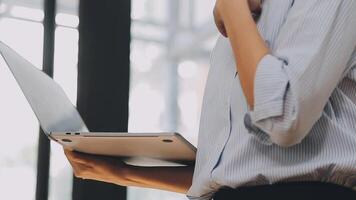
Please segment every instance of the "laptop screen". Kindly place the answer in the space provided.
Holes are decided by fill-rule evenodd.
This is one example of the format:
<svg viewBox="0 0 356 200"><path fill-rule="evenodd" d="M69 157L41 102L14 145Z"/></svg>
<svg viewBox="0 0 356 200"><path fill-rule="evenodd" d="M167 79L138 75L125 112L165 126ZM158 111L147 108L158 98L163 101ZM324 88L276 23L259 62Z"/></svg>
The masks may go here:
<svg viewBox="0 0 356 200"><path fill-rule="evenodd" d="M43 72L39 70L13 50L2 42L0 42L0 53L4 59L24 94L31 107L38 119L43 130L48 134L52 132L89 132L79 113L70 101L61 87L56 82Z"/></svg>

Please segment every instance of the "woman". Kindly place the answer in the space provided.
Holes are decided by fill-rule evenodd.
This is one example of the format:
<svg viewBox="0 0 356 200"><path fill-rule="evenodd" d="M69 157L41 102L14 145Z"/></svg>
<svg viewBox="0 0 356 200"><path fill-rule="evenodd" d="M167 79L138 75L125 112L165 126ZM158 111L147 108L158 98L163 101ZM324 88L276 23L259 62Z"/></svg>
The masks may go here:
<svg viewBox="0 0 356 200"><path fill-rule="evenodd" d="M265 0L261 6L253 0L217 0L214 13L216 23L223 36L218 41L213 53L202 109L197 158L195 167L148 168L128 166L118 160L65 151L77 177L92 179L128 186L136 186L154 188L184 193L191 199L221 199L286 197L285 195L307 198L313 194L320 198L334 196L343 199L347 199L346 195L356 195L352 188L356 189L356 110L356 11L356 0ZM250 11L257 13L262 5L262 11L256 24Z"/></svg>

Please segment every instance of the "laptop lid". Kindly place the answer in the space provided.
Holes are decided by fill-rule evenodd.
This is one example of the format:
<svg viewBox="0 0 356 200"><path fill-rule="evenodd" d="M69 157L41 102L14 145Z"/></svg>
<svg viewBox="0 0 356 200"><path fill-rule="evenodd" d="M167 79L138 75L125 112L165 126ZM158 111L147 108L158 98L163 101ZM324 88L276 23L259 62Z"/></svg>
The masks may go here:
<svg viewBox="0 0 356 200"><path fill-rule="evenodd" d="M4 59L10 70L14 76L31 107L38 119L42 128L46 134L50 134L52 132L89 132L79 113L70 101L61 87L52 79L47 75L35 67L29 62L9 47L0 41L0 54Z"/></svg>

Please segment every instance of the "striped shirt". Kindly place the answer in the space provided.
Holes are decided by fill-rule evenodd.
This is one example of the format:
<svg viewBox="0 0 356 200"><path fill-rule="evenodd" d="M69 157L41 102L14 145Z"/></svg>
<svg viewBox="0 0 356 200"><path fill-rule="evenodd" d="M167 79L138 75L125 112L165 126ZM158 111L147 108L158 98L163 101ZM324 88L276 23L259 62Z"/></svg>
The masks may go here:
<svg viewBox="0 0 356 200"><path fill-rule="evenodd" d="M210 199L217 190L224 186L235 188L242 186L249 186L271 184L281 181L320 181L333 183L356 189L356 17L356 0L265 0L260 18L257 23L259 31L271 50L269 54L263 57L257 67L254 90L255 102L253 111L249 110L240 84L233 53L228 39L221 37L214 48L211 59L211 64L204 96L200 125L197 157L192 186L186 195L191 199Z"/></svg>

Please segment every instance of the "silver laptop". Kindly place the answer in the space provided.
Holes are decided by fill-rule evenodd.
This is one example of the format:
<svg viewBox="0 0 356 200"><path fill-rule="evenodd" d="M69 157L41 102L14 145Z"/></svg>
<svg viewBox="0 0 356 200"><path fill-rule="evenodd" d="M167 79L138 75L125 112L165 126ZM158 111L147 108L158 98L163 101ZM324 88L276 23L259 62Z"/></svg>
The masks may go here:
<svg viewBox="0 0 356 200"><path fill-rule="evenodd" d="M127 163L137 165L168 165L176 163L189 164L194 162L197 149L179 134L171 132L163 133L136 133L90 132L76 109L70 101L61 87L52 79L34 66L5 44L0 41L0 53L11 71L38 119L42 128L47 136L52 140L62 145L66 148L80 152L98 155L115 156L123 158Z"/></svg>

